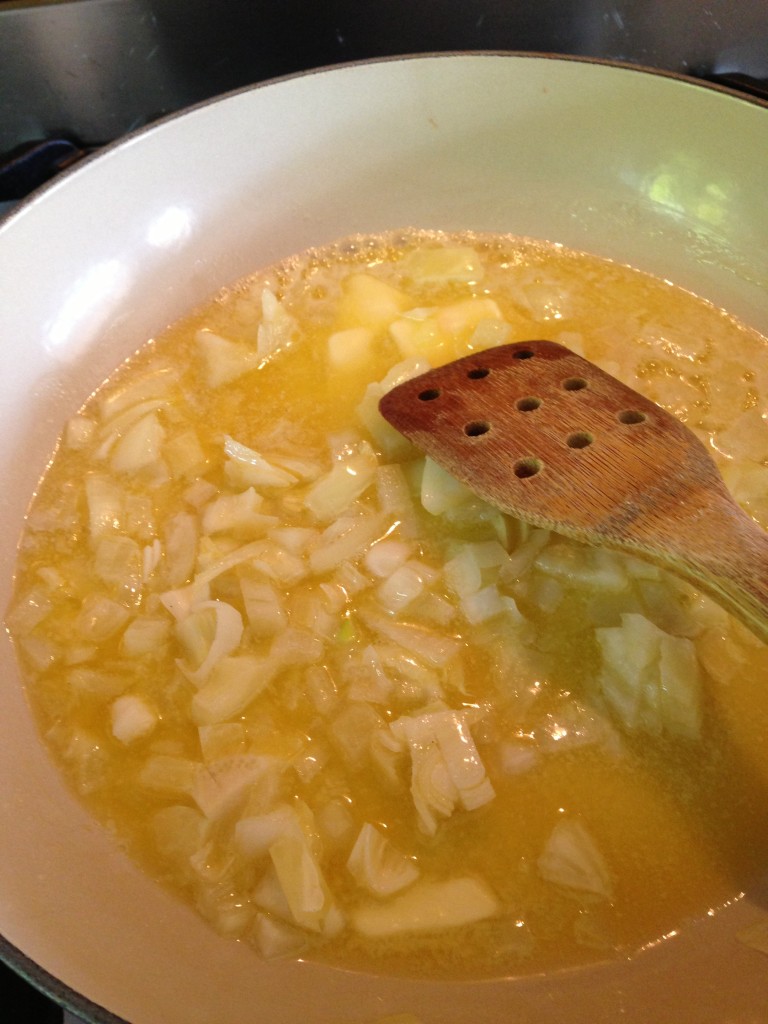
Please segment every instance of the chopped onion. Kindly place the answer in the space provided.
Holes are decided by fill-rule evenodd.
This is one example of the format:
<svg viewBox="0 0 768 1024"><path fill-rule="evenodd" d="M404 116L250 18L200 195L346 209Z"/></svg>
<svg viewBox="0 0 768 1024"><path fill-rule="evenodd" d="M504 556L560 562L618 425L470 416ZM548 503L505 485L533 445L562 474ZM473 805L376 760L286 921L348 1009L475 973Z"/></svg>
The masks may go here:
<svg viewBox="0 0 768 1024"><path fill-rule="evenodd" d="M499 901L486 882L476 878L461 876L439 881L420 880L387 902L364 902L355 907L350 916L350 923L355 930L366 936L379 939L390 938L398 935L462 927L497 915L500 910Z"/></svg>
<svg viewBox="0 0 768 1024"><path fill-rule="evenodd" d="M406 608L422 595L426 586L434 574L417 562L409 562L396 569L376 587L376 597L383 608L390 613L396 614Z"/></svg>
<svg viewBox="0 0 768 1024"><path fill-rule="evenodd" d="M226 339L207 329L197 332L196 341L205 361L206 369L206 382L209 387L216 388L232 381L256 368L261 361L261 356L252 348L244 344Z"/></svg>
<svg viewBox="0 0 768 1024"><path fill-rule="evenodd" d="M382 330L404 309L410 304L409 295L368 273L352 273L343 280L342 288L343 292L338 311L339 320L345 326L363 326L375 332Z"/></svg>
<svg viewBox="0 0 768 1024"><path fill-rule="evenodd" d="M475 499L473 492L430 458L426 458L422 477L421 496L421 503L426 510L433 515L439 515Z"/></svg>
<svg viewBox="0 0 768 1024"><path fill-rule="evenodd" d="M582 822L576 819L566 819L557 823L549 837L542 853L538 860L538 871L544 879L566 888L608 899L612 898L612 880L606 862Z"/></svg>
<svg viewBox="0 0 768 1024"><path fill-rule="evenodd" d="M268 659L249 654L223 656L214 666L205 682L193 697L191 707L193 720L200 725L211 725L227 721L242 712L266 687L274 676L274 667Z"/></svg>
<svg viewBox="0 0 768 1024"><path fill-rule="evenodd" d="M376 632L411 652L429 664L438 667L444 667L457 655L462 646L462 641L437 630L431 630L415 623L399 622L386 616L365 611L363 615L366 624Z"/></svg>
<svg viewBox="0 0 768 1024"><path fill-rule="evenodd" d="M112 734L122 743L127 745L150 734L158 723L159 714L141 697L132 693L116 698L110 709Z"/></svg>
<svg viewBox="0 0 768 1024"><path fill-rule="evenodd" d="M252 787L266 776L282 771L284 766L271 757L254 755L225 758L221 761L198 766L193 774L190 794L208 820L218 820L240 805Z"/></svg>
<svg viewBox="0 0 768 1024"><path fill-rule="evenodd" d="M378 515L369 514L355 517L347 517L335 523L322 535L317 544L310 552L309 560L312 571L318 575L325 574L342 563L361 556L382 534L382 520Z"/></svg>
<svg viewBox="0 0 768 1024"><path fill-rule="evenodd" d="M378 461L372 448L367 443L363 442L343 459L335 462L329 471L311 486L305 497L305 505L319 520L324 521L335 519L347 510L348 506L364 493L374 481L378 467Z"/></svg>
<svg viewBox="0 0 768 1024"><path fill-rule="evenodd" d="M373 331L367 327L353 327L345 330L334 332L329 336L327 345L329 369L333 372L355 372L365 365L370 358L371 348L374 337Z"/></svg>
<svg viewBox="0 0 768 1024"><path fill-rule="evenodd" d="M370 823L365 823L360 831L347 861L346 867L357 883L374 895L380 897L389 897L410 885L419 877L419 870L414 861L397 850L380 830Z"/></svg>
<svg viewBox="0 0 768 1024"><path fill-rule="evenodd" d="M228 603L218 600L210 600L199 603L187 617L177 624L176 635L187 653L188 663L178 662L179 666L189 680L199 686L207 679L215 665L224 657L236 649L240 642L243 629L242 619L238 610Z"/></svg>
<svg viewBox="0 0 768 1024"><path fill-rule="evenodd" d="M148 467L159 463L161 446L165 437L165 431L155 413L150 413L131 427L113 448L110 461L112 468L115 472L128 474L138 472Z"/></svg>
<svg viewBox="0 0 768 1024"><path fill-rule="evenodd" d="M262 318L257 331L257 351L259 359L263 360L272 355L279 349L290 344L297 332L297 325L295 320L287 311L284 305L269 288L265 288L261 295Z"/></svg>
<svg viewBox="0 0 768 1024"><path fill-rule="evenodd" d="M235 480L243 486L272 487L282 488L291 486L296 483L297 477L287 470L271 463L264 456L227 435L224 439L224 451L231 464L237 467L237 474Z"/></svg>
<svg viewBox="0 0 768 1024"><path fill-rule="evenodd" d="M407 561L413 548L408 543L391 539L382 539L373 545L366 553L364 557L365 568L377 578L387 578Z"/></svg>
<svg viewBox="0 0 768 1024"><path fill-rule="evenodd" d="M450 282L463 283L476 283L482 280L484 275L484 267L481 258L472 247L464 246L451 247L443 246L433 248L421 247L414 249L400 261L400 268L407 277L422 284L441 284Z"/></svg>
<svg viewBox="0 0 768 1024"><path fill-rule="evenodd" d="M271 582L242 576L240 586L246 613L251 630L255 636L271 636L281 631L287 624L287 618L282 598Z"/></svg>
<svg viewBox="0 0 768 1024"><path fill-rule="evenodd" d="M260 913L256 915L253 931L253 938L259 953L265 960L269 961L291 957L296 957L306 948L308 941L306 933L284 921L278 920L264 913Z"/></svg>
<svg viewBox="0 0 768 1024"><path fill-rule="evenodd" d="M265 517L257 513L264 499L250 486L247 490L239 493L221 495L205 507L202 514L202 528L204 533L209 534L221 532L229 532L238 537L259 535L263 532L266 524L271 525L273 517Z"/></svg>
<svg viewBox="0 0 768 1024"><path fill-rule="evenodd" d="M95 538L123 528L125 512L124 504L125 498L122 487L110 476L94 473L88 473L85 480L85 489L88 511L90 535Z"/></svg>

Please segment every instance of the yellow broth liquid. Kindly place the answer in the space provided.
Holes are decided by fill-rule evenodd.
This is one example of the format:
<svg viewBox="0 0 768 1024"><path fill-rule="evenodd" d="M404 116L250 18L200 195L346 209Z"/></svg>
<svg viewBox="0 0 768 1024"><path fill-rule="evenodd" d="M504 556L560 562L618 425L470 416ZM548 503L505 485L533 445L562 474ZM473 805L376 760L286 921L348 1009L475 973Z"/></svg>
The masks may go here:
<svg viewBox="0 0 768 1024"><path fill-rule="evenodd" d="M310 749L325 749L326 764L312 779L294 783L294 791L318 815L333 802L342 803L355 828L344 838L325 842L323 864L328 883L343 913L362 897L345 866L353 836L363 822L374 822L428 879L470 874L483 879L499 899L500 913L464 927L371 940L348 926L329 939L310 934L301 955L364 970L431 977L484 977L536 972L630 954L738 897L763 870L768 852L768 820L763 812L768 788L768 652L739 625L724 617L706 618L694 641L702 672L702 724L699 738L626 730L601 708L621 740L618 754L589 743L541 752L529 771L506 772L500 750L509 737L531 740L549 709L554 721L568 700L592 707L601 656L590 620L610 621L612 598L575 587L553 612L540 607L525 582L513 592L529 628L512 664L495 670L499 623L447 627L462 638L464 690L452 693L451 705L490 708L473 732L496 797L475 811L456 810L429 836L419 829L408 796L407 766L396 789L384 784L367 750L350 760L328 740L328 723L305 694L301 669L289 669L238 716L226 756L254 753L293 758ZM412 308L436 308L474 296L494 298L509 329L505 341L548 338L570 344L678 415L704 438L748 511L765 524L765 466L757 451L741 452L728 431L734 421L763 406L768 378L766 340L699 298L634 270L552 246L509 238L405 234L345 243L286 263L233 287L141 349L85 406L82 414L98 423L103 399L160 366L170 368L172 402L161 410L167 438L192 428L208 461L198 474L158 482L139 473L119 479L129 499L132 535L149 545L168 517L189 506L187 494L198 476L223 490L222 435L263 451L279 445L282 431L297 448L324 451L326 436L349 429L369 382L380 380L401 357L385 325L376 326L370 355L357 371L328 367L328 334L357 325L361 316L341 285L347 274L364 272L405 292ZM64 438L40 486L20 548L16 592L9 622L42 734L74 789L148 873L192 904L222 932L248 943L259 908L252 895L264 867L232 855L232 814L210 829L205 866L190 870L190 849L158 841L154 814L166 806L195 806L188 797L143 786L140 772L151 754L201 761L199 732L189 713L190 684L176 668L179 651L172 638L133 661L121 654L121 631L95 645L75 637L85 595L105 591L130 611L168 617L156 597L168 583L151 579L137 595L95 581L82 480L105 462L93 455L95 444L73 448ZM298 325L298 337L257 368L220 387L210 387L196 338L202 328L241 345L253 346L266 282ZM611 899L598 899L542 879L536 862L556 822L571 815L587 826L614 879ZM403 273L400 258L418 247L472 245L485 269L479 282L415 280ZM125 745L111 733L109 705L125 691L145 697L160 716L150 735ZM418 551L426 563L441 566L449 540L487 540L482 522L456 528L419 509ZM43 585L53 610L28 629L18 608ZM366 704L360 731L384 725L409 709ZM428 353L434 364L470 351L468 329ZM91 688L71 685L75 666L113 680ZM235 581L230 573L216 580L211 596L234 600ZM687 608L699 600L687 586L669 583L671 596ZM342 620L356 622L354 597ZM291 521L307 523L300 509Z"/></svg>

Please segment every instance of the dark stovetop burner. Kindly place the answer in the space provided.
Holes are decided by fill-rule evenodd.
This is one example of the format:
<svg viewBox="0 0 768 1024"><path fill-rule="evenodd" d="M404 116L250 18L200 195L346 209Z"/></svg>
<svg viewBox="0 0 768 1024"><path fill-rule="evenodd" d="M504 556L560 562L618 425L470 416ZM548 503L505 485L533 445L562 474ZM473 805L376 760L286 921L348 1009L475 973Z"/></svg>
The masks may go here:
<svg viewBox="0 0 768 1024"><path fill-rule="evenodd" d="M11 968L0 962L0 1017L9 1024L63 1024L64 1012L61 1007L54 1003L14 972Z"/></svg>

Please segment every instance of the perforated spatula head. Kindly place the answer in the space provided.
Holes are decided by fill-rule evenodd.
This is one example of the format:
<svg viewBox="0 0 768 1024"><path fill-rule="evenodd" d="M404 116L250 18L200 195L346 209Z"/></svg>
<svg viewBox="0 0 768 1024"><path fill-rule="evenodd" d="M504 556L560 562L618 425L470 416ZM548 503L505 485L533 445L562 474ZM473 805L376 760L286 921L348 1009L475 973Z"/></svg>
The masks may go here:
<svg viewBox="0 0 768 1024"><path fill-rule="evenodd" d="M384 417L413 443L472 490L507 513L586 542L629 550L695 581L756 630L754 618L768 637L766 572L759 571L755 561L768 563L766 535L735 505L702 442L675 417L585 359L551 340L513 343L470 355L398 385L381 399L380 410ZM745 612L744 603L760 606Z"/></svg>

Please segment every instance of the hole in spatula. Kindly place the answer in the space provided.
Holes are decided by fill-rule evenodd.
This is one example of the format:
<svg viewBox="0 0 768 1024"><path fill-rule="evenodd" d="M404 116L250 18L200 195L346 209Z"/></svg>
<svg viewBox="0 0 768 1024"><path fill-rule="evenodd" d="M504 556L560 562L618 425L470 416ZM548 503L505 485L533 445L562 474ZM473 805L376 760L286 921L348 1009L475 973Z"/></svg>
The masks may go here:
<svg viewBox="0 0 768 1024"><path fill-rule="evenodd" d="M529 478L537 475L543 469L543 464L537 457L526 457L515 462L513 469L516 476L521 479Z"/></svg>
<svg viewBox="0 0 768 1024"><path fill-rule="evenodd" d="M482 379L488 376L490 372L489 368L483 367L478 367L472 369L467 372L467 377L471 379Z"/></svg>
<svg viewBox="0 0 768 1024"><path fill-rule="evenodd" d="M440 397L441 393L439 389L431 388L433 389L426 389L418 394L418 399L421 401L432 401Z"/></svg>
<svg viewBox="0 0 768 1024"><path fill-rule="evenodd" d="M571 433L566 440L568 447L575 449L582 449L588 447L593 443L594 439L593 435L584 431Z"/></svg>
<svg viewBox="0 0 768 1024"><path fill-rule="evenodd" d="M576 377L566 378L562 383L562 387L568 391L578 391L587 388L588 384L584 378Z"/></svg>
<svg viewBox="0 0 768 1024"><path fill-rule="evenodd" d="M522 360L533 358L535 354L533 350L529 349L522 349L516 350L513 354L513 358L517 359Z"/></svg>
<svg viewBox="0 0 768 1024"><path fill-rule="evenodd" d="M466 424L464 428L464 433L470 437L477 437L488 433L491 427L490 423L486 421L473 421Z"/></svg>
<svg viewBox="0 0 768 1024"><path fill-rule="evenodd" d="M542 403L541 399L533 396L528 396L518 400L516 403L516 407L519 411L526 412L533 411L539 408Z"/></svg>
<svg viewBox="0 0 768 1024"><path fill-rule="evenodd" d="M628 410L623 410L617 414L617 418L621 424L632 425L643 423L646 419L645 414L637 410L627 409Z"/></svg>

